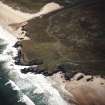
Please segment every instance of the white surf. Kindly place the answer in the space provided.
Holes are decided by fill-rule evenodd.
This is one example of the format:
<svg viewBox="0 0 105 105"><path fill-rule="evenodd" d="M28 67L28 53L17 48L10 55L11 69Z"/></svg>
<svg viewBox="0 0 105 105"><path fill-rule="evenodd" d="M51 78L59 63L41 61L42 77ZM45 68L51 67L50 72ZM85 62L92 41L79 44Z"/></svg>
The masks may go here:
<svg viewBox="0 0 105 105"><path fill-rule="evenodd" d="M44 99L45 103L49 105L69 105L61 96L57 89L54 88L48 79L48 76L47 79L44 75L40 74L34 74L30 73L26 74L21 73L20 70L23 68L27 68L28 66L15 65L13 57L15 57L17 54L17 49L12 46L18 41L11 33L10 33L2 27L0 25L0 38L6 41L8 45L7 46L3 53L0 55L0 57L1 55L0 60L8 62L5 65L6 68L9 69L9 73L8 74L10 78L9 84L10 82L13 87L13 89L17 89L18 91L22 90L24 94L23 97L19 100L22 101L26 102L26 105L35 105L35 102L34 102L28 97L33 96L36 94L43 94L45 98Z"/></svg>

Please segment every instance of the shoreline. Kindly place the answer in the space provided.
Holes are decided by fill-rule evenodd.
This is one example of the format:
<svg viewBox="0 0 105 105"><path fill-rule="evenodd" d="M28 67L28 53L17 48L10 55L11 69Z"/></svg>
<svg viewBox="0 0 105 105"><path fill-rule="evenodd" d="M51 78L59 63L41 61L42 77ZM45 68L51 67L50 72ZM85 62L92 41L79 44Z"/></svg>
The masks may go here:
<svg viewBox="0 0 105 105"><path fill-rule="evenodd" d="M53 82L52 85L57 89L59 90L57 91L61 91L61 95L63 92L64 94L67 93L66 96L70 95L71 97L66 97L67 99L67 101L71 101L71 100L78 104L79 105L89 105L93 102L96 103L97 101L98 105L105 105L104 98L103 98L105 95L105 91L104 93L105 87L105 79L104 79L100 77L93 76L93 77L92 79L90 75L80 74L84 77L78 80L79 77L78 76L76 77L77 74L74 75L74 78L71 78L71 80L65 80L64 75L64 73L60 73L58 72L56 73L52 73L52 75L47 77L51 77L50 78L49 80ZM4 38L8 43L12 43L10 45L11 48L15 43L16 45L16 42L21 41L14 35L15 36L11 36L11 34L8 36L3 36L8 34L4 33L3 32L2 38ZM22 70L21 65L17 65L17 69L20 66L20 70L21 68ZM0 27L1 30L4 27ZM72 96L73 96L74 99L71 99ZM88 82L87 79L90 79ZM13 33L15 34L15 30ZM22 66L24 67L22 68L26 67L26 66ZM17 31L20 32L21 34L21 31ZM18 74L20 72L19 70ZM36 75L33 73L32 73L32 74ZM60 85L59 86L59 87L56 86ZM24 41L24 36L23 39ZM29 67L31 66L27 66L28 67ZM28 72L30 73L29 70ZM5 51L4 53L6 53ZM23 75L25 75L24 73ZM7 27L8 29L8 26Z"/></svg>
<svg viewBox="0 0 105 105"><path fill-rule="evenodd" d="M14 35L16 36L14 37L16 37L21 40L21 39L24 40L29 40L31 39L27 36L26 35L26 31L25 31L21 28L26 25L28 22L30 20L34 18L38 18L37 17L41 18L41 17L50 13L54 13L53 12L61 10L63 8L65 8L57 3L52 2L48 3L41 8L38 12L34 13L28 13L24 12L14 9L6 4L4 4L1 0L0 2L0 9L1 7L0 14L0 24L2 24L2 26Z"/></svg>
<svg viewBox="0 0 105 105"><path fill-rule="evenodd" d="M82 102L83 101L83 103L81 104L80 102L80 105L84 104L84 105L89 105L87 104L86 100L84 102L83 99L80 99L81 97L86 97L86 98L89 98L89 100L92 100L90 101L91 102L98 99L99 98L101 100L98 103L101 103L101 101L103 101L103 98L98 96L100 96L100 92L102 92L104 94L105 92L104 92L104 89L105 89L105 79L104 78L102 78L100 76L91 76L91 75L85 75L86 74L80 73L80 75L78 75L79 74L79 72L74 75L73 78L71 78L71 80L67 80L65 79L64 74L62 71L58 71L51 74L51 75L48 75L49 74L45 75L46 77L50 77L50 81L52 82L52 84L57 90L59 90L60 93L61 93L62 96L63 96L66 101L70 102L70 103L73 102L73 103L78 103L78 101L81 101ZM33 71L32 72L28 70L28 69L32 67L32 65L31 66L29 66L29 68L25 68L25 70L28 70L27 73L24 74L31 73L35 75L35 74L43 74L43 72L42 73L38 73L35 71L33 72ZM92 94L92 96L89 95L89 96L87 96L84 94L84 92L88 92ZM83 88L83 89L85 89L85 91L80 90ZM94 96L95 98L93 98L91 99L91 97L93 97ZM24 70L24 69L21 69L21 70ZM82 78L81 76L83 76ZM59 85L59 87L57 87ZM92 91L93 93L91 93ZM104 102L103 105L104 105ZM68 97L70 97L68 98ZM77 98L75 99L75 98ZM36 68L36 67L35 67ZM54 82L55 81L55 82ZM92 88L92 89L91 89ZM94 91L94 92L93 91ZM81 96L82 95L82 96ZM95 95L96 95L96 96ZM90 97L90 98L89 97ZM100 98L101 98L101 99Z"/></svg>
<svg viewBox="0 0 105 105"><path fill-rule="evenodd" d="M3 35L2 39L6 41L8 44L8 45L4 51L3 54L4 55L6 56L7 54L8 56L2 60L5 61L7 60L7 62L5 66L7 68L11 70L13 70L11 71L10 72L10 76L11 74L11 72L13 72L13 74L16 73L15 75L17 75L16 78L18 75L19 78L26 79L26 82L27 80L28 75L30 79L30 76L33 76L35 78L34 76L36 75L32 73L33 74L28 73L30 74L25 74L21 73L20 69L21 71L21 69L31 67L29 66L16 65L15 63L15 60L13 59L16 55L17 57L18 52L17 54L17 48L13 47L14 45L18 40L15 36L11 36L11 35L6 29L6 34L5 32L1 35ZM32 101L26 96L25 95L21 98L24 98L19 100L22 102L27 102L27 105L34 105ZM58 89L58 92L55 87L54 89L54 93L51 92L51 94L54 94L58 96L56 97L60 97L59 94L60 96L59 91ZM11 87L12 85L14 89L16 88L17 89L16 85L18 86L17 84L16 81L14 83L16 83L16 84L15 86L12 81ZM65 105L70 105L68 104L67 104L65 100L63 100L60 98L62 104L63 102L64 104ZM54 84L50 83L49 79L46 81L49 81L48 86L52 85ZM48 89L50 88L46 86L48 85L44 85L45 90L46 88ZM8 54L12 51L14 52L12 54ZM14 80L12 78L13 78L12 76L11 79L9 80ZM37 75L41 75L43 74L39 74ZM18 89L19 91L20 86ZM3 27L0 28L3 29ZM45 75L44 78L46 78ZM50 87L51 89L53 88L51 87ZM38 91L36 90L35 90L36 92ZM8 35L10 36L6 36L7 35ZM10 56L12 57L7 57ZM6 38L8 37L8 39ZM48 78L50 78L49 76ZM56 90L57 92L56 94ZM61 105L60 103L59 105Z"/></svg>
<svg viewBox="0 0 105 105"><path fill-rule="evenodd" d="M17 55L17 50L15 49L13 49L13 45L19 40L17 38L5 29L3 28L5 27L0 26L0 31L2 35L1 34L0 39L4 40L7 45L2 54L1 53L3 60L2 58L3 63L5 61L4 67L7 69L17 69L18 71L19 67L20 66L16 67L15 65L13 65L14 62L13 57ZM35 105L32 101L28 96L21 92L20 88L17 86L13 80L8 78L8 82L4 84L6 85L4 86L6 86L10 85L14 92L15 90L19 95L18 100L19 98L18 102L25 103L27 105ZM20 74L18 75L22 77L21 73L17 72ZM9 56L9 54L12 50L13 54L12 52ZM20 68L22 68L21 66Z"/></svg>

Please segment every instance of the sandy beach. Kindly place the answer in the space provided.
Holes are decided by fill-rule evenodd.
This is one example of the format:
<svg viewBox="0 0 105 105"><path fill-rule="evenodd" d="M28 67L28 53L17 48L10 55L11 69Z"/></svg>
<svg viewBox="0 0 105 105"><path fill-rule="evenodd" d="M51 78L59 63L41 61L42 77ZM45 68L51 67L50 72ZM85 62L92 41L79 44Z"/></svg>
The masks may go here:
<svg viewBox="0 0 105 105"><path fill-rule="evenodd" d="M84 77L82 79L78 80L76 80L72 78L72 80L71 81L67 80L69 81L65 80L65 79L62 73L56 73L58 74L54 74L51 78L59 84L59 88L63 90L67 90L63 92L65 93L67 92L71 94L67 94L71 97L69 100L69 98L66 100L71 101L71 100L78 105L105 105L105 99L104 101L105 91L105 79L98 76L93 76L93 77L90 75L84 75ZM92 77L93 78L88 81L86 80L90 78ZM76 74L77 75L80 73ZM56 85L55 83L54 85Z"/></svg>
<svg viewBox="0 0 105 105"><path fill-rule="evenodd" d="M12 9L14 8L7 6L9 5L6 5L0 1L0 24L2 24L8 31L13 32L14 32L14 35L18 38L22 39L23 38L25 40L29 40L30 38L25 36L26 32L22 30L22 26L26 25L28 21L34 18L39 17L40 17L47 14L52 12L63 8L63 7L56 3L52 2L47 4L41 8L39 12L31 14L32 13L25 13L18 10Z"/></svg>
<svg viewBox="0 0 105 105"><path fill-rule="evenodd" d="M0 24L6 29L10 32L14 34L12 35L16 35L14 36L18 38L30 39L28 37L24 37L26 36L21 34L22 33L21 26L24 25L23 23L18 25L18 26L17 30L13 30L17 28L14 27L17 27L17 24L23 22L24 22L24 20L28 19L33 16L31 15L33 14L25 13L21 12L17 10L15 10L11 7L8 6L4 4L0 1ZM13 27L10 26L10 25L15 23L16 25Z"/></svg>

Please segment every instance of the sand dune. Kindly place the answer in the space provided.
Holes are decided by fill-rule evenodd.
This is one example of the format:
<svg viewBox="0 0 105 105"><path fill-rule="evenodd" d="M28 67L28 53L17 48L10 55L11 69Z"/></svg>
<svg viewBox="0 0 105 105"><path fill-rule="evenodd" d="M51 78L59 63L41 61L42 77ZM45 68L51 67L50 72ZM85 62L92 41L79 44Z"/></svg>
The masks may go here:
<svg viewBox="0 0 105 105"><path fill-rule="evenodd" d="M29 38L25 36L25 33L27 33L22 31L24 30L21 30L21 27L25 25L26 23L27 25L27 21L37 17L39 17L47 14L58 10L63 8L63 7L56 3L52 2L47 4L41 8L39 12L31 14L32 13L26 13L16 10L11 7L10 7L7 5L6 5L0 1L0 24L2 24L5 28L11 32L14 32L14 34L16 37L21 39L25 39L29 40Z"/></svg>
<svg viewBox="0 0 105 105"><path fill-rule="evenodd" d="M19 11L15 10L12 8L6 5L1 2L0 3L0 23L7 24L16 23L21 22L28 18L31 18L29 17L33 15L28 13L23 13Z"/></svg>
<svg viewBox="0 0 105 105"><path fill-rule="evenodd" d="M1 2L0 3L0 23L7 24L14 24L19 23L30 20L30 19L44 15L45 15L52 12L63 8L63 7L56 3L52 2L47 4L41 8L39 12L31 14L30 13L26 13L16 10L15 10L11 7L8 6Z"/></svg>

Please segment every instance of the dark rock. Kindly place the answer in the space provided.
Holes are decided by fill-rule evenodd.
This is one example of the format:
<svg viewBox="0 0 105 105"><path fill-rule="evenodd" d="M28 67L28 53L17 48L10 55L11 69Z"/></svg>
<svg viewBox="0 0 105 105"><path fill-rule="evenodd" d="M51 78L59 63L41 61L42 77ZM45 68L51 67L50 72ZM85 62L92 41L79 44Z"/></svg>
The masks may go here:
<svg viewBox="0 0 105 105"><path fill-rule="evenodd" d="M15 64L17 65L21 65L20 59L17 55L15 58L14 56Z"/></svg>
<svg viewBox="0 0 105 105"><path fill-rule="evenodd" d="M18 50L18 57L21 58L22 57L22 53L21 50Z"/></svg>
<svg viewBox="0 0 105 105"><path fill-rule="evenodd" d="M21 72L26 74L27 73L28 73L27 69L25 68L20 70L22 71Z"/></svg>
<svg viewBox="0 0 105 105"><path fill-rule="evenodd" d="M93 76L86 76L86 81L89 82L87 81L92 81L93 80Z"/></svg>
<svg viewBox="0 0 105 105"><path fill-rule="evenodd" d="M18 52L17 56L15 58L14 56L15 64L20 65L26 65L28 64L24 63L24 54L22 53L22 49L20 45L18 45L20 46L16 45Z"/></svg>
<svg viewBox="0 0 105 105"><path fill-rule="evenodd" d="M43 71L43 75L48 76L49 76L49 75L48 71Z"/></svg>
<svg viewBox="0 0 105 105"><path fill-rule="evenodd" d="M23 47L20 41L17 41L13 47L18 48L19 47Z"/></svg>
<svg viewBox="0 0 105 105"><path fill-rule="evenodd" d="M45 70L42 70L37 67L28 67L30 68L25 68L21 70L22 73L26 73L31 72L37 74L42 74L40 73L45 74L47 74L43 71Z"/></svg>
<svg viewBox="0 0 105 105"><path fill-rule="evenodd" d="M68 73L66 72L64 76L65 78L65 80L70 80L70 73Z"/></svg>
<svg viewBox="0 0 105 105"><path fill-rule="evenodd" d="M84 76L84 74L82 73L78 73L72 78L75 80L79 80L83 78Z"/></svg>
<svg viewBox="0 0 105 105"><path fill-rule="evenodd" d="M43 61L39 59L35 59L30 61L29 60L28 65L39 65L43 64Z"/></svg>
<svg viewBox="0 0 105 105"><path fill-rule="evenodd" d="M102 85L104 85L104 83L99 83Z"/></svg>

